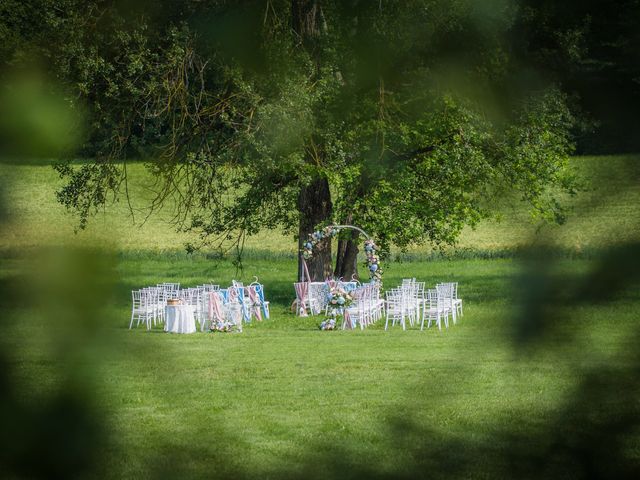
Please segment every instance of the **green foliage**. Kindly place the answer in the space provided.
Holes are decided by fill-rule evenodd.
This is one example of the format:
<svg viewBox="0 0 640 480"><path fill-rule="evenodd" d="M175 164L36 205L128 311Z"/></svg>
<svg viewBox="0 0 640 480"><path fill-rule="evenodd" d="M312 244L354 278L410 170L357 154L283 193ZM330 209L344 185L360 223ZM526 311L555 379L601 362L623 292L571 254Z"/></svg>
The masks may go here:
<svg viewBox="0 0 640 480"><path fill-rule="evenodd" d="M428 245L411 245L401 259L428 260L441 257L474 258L513 257L519 249L552 239L558 252L571 256L593 254L607 245L630 240L637 233L640 201L640 163L637 156L608 156L604 157L575 157L570 160L571 169L577 173L585 190L580 195L564 199L563 204L570 210L564 225L544 223L531 217L526 205L514 194L498 198L493 207L496 217L481 222L473 229L464 227L455 247L438 252ZM147 219L148 205L153 199L154 178L141 162L127 166L130 203L121 201L100 212L85 230L73 235L72 231L77 222L55 199L55 192L65 184L52 173L48 164L26 164L14 160L11 164L0 164L0 183L4 184L3 195L8 203L5 208L10 215L10 224L4 224L0 250L29 250L40 244L79 246L84 245L112 245L125 255L140 253L148 256L153 254L186 257L182 246L187 242L197 245L201 242L197 232L177 232L172 226L175 210L172 199L159 211ZM295 258L298 253L298 244L276 230L266 230L246 238L243 256L248 260L255 258ZM221 250L206 248L199 255L217 258L232 245L227 241ZM395 247L392 251L394 259L399 252ZM76 167L86 162L77 161Z"/></svg>
<svg viewBox="0 0 640 480"><path fill-rule="evenodd" d="M389 152L410 148L420 151L420 145L428 145L429 153L402 158L397 155L388 155L389 168L377 177L367 172L344 185L345 201L341 208L357 212L353 220L368 231L377 232L386 243L404 247L425 237L434 245L454 243L465 225L474 225L493 214L496 199L507 191L519 191L522 197L540 215L559 221L563 211L550 190L556 185L567 191L573 187L573 179L565 169L571 147L567 132L572 120L559 92L546 92L525 103L514 115L508 127L503 130L473 109L474 105L448 96L432 104L415 124L400 123L397 132L389 130L401 139L389 138L388 143L397 142L401 145L389 145ZM358 198L348 194L355 191L371 191ZM360 182L364 176L367 182L366 188Z"/></svg>
<svg viewBox="0 0 640 480"><path fill-rule="evenodd" d="M174 198L177 208L175 219L181 229L199 232L201 244L218 244L233 237L240 250L245 237L268 227L293 232L300 220L298 200L301 190L320 177L330 180L334 216L323 220L358 224L380 241L383 252L415 243L452 244L466 225L474 225L491 214L495 194L515 189L540 217L563 221L557 190L572 190L571 176L566 174L566 159L571 150L570 130L573 121L563 95L549 84L523 89L517 81L523 66L511 60L509 37L519 13L510 2L496 2L486 9L467 1L455 3L433 0L379 3L307 0L298 2L268 2L267 8L251 4L179 2L183 9L163 3L152 17L124 9L120 3L82 7L70 2L61 16L43 15L44 31L62 26L72 32L68 40L59 39L51 46L38 34L32 42L51 59L57 76L80 95L90 112L89 149L109 162L98 167L58 167L67 184L58 194L59 201L78 214L83 228L91 212L110 196L126 193L127 173L112 160L141 154L150 159L148 167L157 180L152 210ZM41 5L44 12L58 11L51 5Z"/></svg>

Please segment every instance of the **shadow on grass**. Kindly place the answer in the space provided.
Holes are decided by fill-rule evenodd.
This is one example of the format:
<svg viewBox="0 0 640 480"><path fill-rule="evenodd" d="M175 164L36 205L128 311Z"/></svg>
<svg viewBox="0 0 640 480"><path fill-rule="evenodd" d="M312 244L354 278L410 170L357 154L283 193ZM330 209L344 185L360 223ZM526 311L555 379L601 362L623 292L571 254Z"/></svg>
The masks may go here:
<svg viewBox="0 0 640 480"><path fill-rule="evenodd" d="M347 443L318 441L303 445L297 457L270 471L254 471L242 461L243 453L234 449L243 444L230 425L215 425L215 447L200 448L196 445L158 443L153 454L142 463L143 475L153 478L217 477L222 478L421 478L637 478L640 472L637 450L640 427L640 352L637 348L640 331L635 327L635 337L629 339L628 348L614 354L613 361L594 365L586 351L583 358L567 359L579 383L562 404L550 414L523 429L518 423L497 421L479 438L449 434L406 416L390 416L384 420L387 456L398 459L390 470L388 461ZM56 382L44 389L29 384L15 369L16 359L29 357L38 362L40 351L25 351L10 333L0 344L0 413L3 427L0 442L0 467L7 476L38 478L78 478L86 475L118 477L109 455L123 447L110 431L108 416L98 406L94 385L101 380L95 372L113 350L107 332L99 326L112 323L104 307L130 285L117 283L110 258L85 251L58 251L39 260L35 277L7 277L0 283L1 293L12 315L3 317L4 329L8 331L26 307L34 310L31 327L53 347L54 362L46 367ZM556 326L578 324L582 319L569 313L572 307L595 304L608 305L622 298L637 301L640 244L631 244L614 248L587 273L571 277L551 274L555 270L532 251L518 279L527 288L516 288L516 304L521 307L513 322L513 346L520 356L536 357L556 345ZM477 301L496 301L491 292L505 292L503 278L481 278L474 287ZM434 389L431 399L416 399L409 394L402 402L428 408L431 403L448 401ZM279 281L270 289L276 299L287 295L288 283ZM578 339L564 336L564 343Z"/></svg>

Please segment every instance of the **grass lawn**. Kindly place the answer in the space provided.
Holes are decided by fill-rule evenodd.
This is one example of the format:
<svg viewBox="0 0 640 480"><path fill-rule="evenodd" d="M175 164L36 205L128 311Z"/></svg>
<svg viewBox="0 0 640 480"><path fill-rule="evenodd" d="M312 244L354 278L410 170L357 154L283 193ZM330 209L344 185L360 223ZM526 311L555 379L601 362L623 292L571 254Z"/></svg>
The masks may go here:
<svg viewBox="0 0 640 480"><path fill-rule="evenodd" d="M3 339L21 394L27 402L46 402L77 382L85 402L107 427L99 463L103 473L114 478L144 477L169 472L174 478L220 476L263 478L303 475L315 478L378 476L395 474L484 478L506 475L505 459L515 446L553 444L556 427L566 420L566 411L576 411L595 400L581 394L586 379L603 368L618 374L632 366L640 297L636 291L623 291L614 302L604 305L577 304L560 307L563 324L542 340L521 344L513 339L520 304L521 264L511 259L414 262L393 268L385 280L392 285L408 274L433 282L446 279L458 279L465 304L465 317L447 331L394 328L386 333L380 324L365 331L320 332L317 327L318 318L298 319L286 311L292 294L290 284L291 260L254 260L246 270L261 274L274 307L271 320L246 326L244 334L167 335L159 331L127 330L129 289L153 281L162 271L193 285L209 278L231 278L235 271L227 261L213 266L206 259L184 260L117 258L115 265L93 264L90 256L71 269L75 279L96 269L106 277L102 292L112 292L102 304L84 306L88 313L70 308L74 292L83 290L73 278L65 285L44 287L44 309L17 309L12 322L5 326ZM591 261L563 259L554 266L549 280L571 285L592 267ZM22 261L23 271L35 271L41 280L60 266L58 256ZM624 392L617 392L604 414L623 417L628 406ZM638 436L629 439L630 457L638 461Z"/></svg>
<svg viewBox="0 0 640 480"><path fill-rule="evenodd" d="M76 220L55 202L55 192L61 182L48 164L22 165L0 164L0 187L4 184L11 215L0 236L0 249L22 249L47 245L107 245L119 251L158 252L181 250L190 237L183 233L177 233L170 223L172 216L171 205L142 225L153 181L141 164L131 164L128 169L131 185L131 202L135 212L134 218L130 217L127 202L123 200L111 206L94 218L87 229L76 235L71 234ZM605 247L613 243L632 239L640 227L637 206L640 202L640 157L633 155L621 156L577 157L572 160L572 166L583 186L583 190L577 197L566 199L569 215L567 222L561 226L540 223L532 219L526 208L516 198L505 198L498 209L498 219L484 222L475 230L467 228L460 238L458 248L486 252L502 251L552 241L560 248L576 252ZM246 246L248 253L257 252L261 254L295 256L297 245L293 239L272 231L249 237ZM420 254L430 251L428 247L416 246L409 252Z"/></svg>
<svg viewBox="0 0 640 480"><path fill-rule="evenodd" d="M404 277L417 277L431 284L445 280L458 280L466 315L447 331L394 328L386 333L380 324L364 331L319 332L319 318L298 318L289 313L296 267L279 240L273 241L274 256L249 255L240 273L229 262L175 252L174 238L165 224L148 225L142 230L125 229L126 221L119 213L68 242L69 220L49 198L55 182L42 166L4 166L1 178L13 180L8 195L13 222L2 233L0 284L7 312L0 320L0 386L6 394L0 399L1 442L9 439L18 454L24 449L25 464L56 463L64 474L72 470L83 453L94 455L88 475L116 478L239 478L326 477L582 478L604 472L614 479L637 471L640 459L638 321L640 295L637 281L630 280L605 302L589 296L590 274L601 264L598 254L527 262L516 258L459 258L389 264L384 284L394 286ZM160 331L128 330L131 289L174 279L187 286L209 281L228 284L232 278L250 280L258 274L272 303L272 320L247 326L243 334L166 335ZM639 186L634 187L638 172L628 158L616 157L615 161L588 159L594 189L573 204L577 213L562 233L532 237L532 225L525 228L521 211L499 226L488 225L463 241L482 250L508 248L552 238L559 247L577 251L574 235L583 234L581 245L595 248L637 238ZM60 243L91 248L59 249ZM604 184L613 184L607 197Z"/></svg>

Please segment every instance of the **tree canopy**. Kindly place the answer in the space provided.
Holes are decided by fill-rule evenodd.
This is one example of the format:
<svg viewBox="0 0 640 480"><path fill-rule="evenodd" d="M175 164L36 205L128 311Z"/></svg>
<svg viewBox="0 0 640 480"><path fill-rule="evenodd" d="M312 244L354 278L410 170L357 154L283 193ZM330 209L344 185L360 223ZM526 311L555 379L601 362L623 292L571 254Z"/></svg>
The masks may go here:
<svg viewBox="0 0 640 480"><path fill-rule="evenodd" d="M573 179L565 164L573 146L570 132L575 120L560 88L528 62L530 45L515 41L528 11L516 2L497 0L492 2L423 0L369 2L356 0L171 1L138 3L136 7L117 1L35 0L3 3L18 30L3 28L3 64L12 65L37 56L88 116L83 154L96 160L80 166L65 164L56 167L67 183L58 193L59 201L79 214L81 227L110 197L126 194L126 160L141 157L156 178L157 195L150 208L157 208L170 199L176 199L178 226L200 232L203 246L231 239L240 253L244 238L266 228L279 228L303 240L316 226L332 222L357 224L374 236L382 251L426 241L436 245L453 243L465 225L473 225L491 214L494 199L507 191L516 191L536 215L559 222L564 216L556 194L573 190ZM357 233L340 241L335 275L349 277L356 271ZM331 273L331 244L325 241L309 268L318 279Z"/></svg>

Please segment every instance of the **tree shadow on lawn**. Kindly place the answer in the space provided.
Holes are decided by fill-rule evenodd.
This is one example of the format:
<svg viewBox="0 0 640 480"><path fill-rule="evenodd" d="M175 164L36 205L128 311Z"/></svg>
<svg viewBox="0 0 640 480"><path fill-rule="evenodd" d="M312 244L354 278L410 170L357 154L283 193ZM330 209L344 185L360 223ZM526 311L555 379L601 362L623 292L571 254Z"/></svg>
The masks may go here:
<svg viewBox="0 0 640 480"><path fill-rule="evenodd" d="M385 472L384 462L355 453L350 445L320 444L313 449L317 452L332 452L324 457L313 454L300 463L300 470L294 473L287 471L278 472L277 477L294 478L300 475L306 478L506 478L637 478L640 473L639 459L633 449L637 442L640 413L637 400L639 395L638 357L633 367L616 370L608 368L596 368L584 373L584 379L568 400L556 413L534 429L528 428L525 433L516 425L494 428L477 441L452 435L448 436L405 418L395 418L390 421L388 433L388 451L391 457L402 459L398 470Z"/></svg>
<svg viewBox="0 0 640 480"><path fill-rule="evenodd" d="M412 420L411 416L388 416L380 421L386 428L384 458L354 443L354 439L320 441L299 445L300 450L295 456L280 459L280 467L272 467L265 471L255 471L243 458L251 459L251 448L246 439L237 438L231 425L217 425L218 434L207 437L214 446L199 448L191 444L169 443L155 449L156 455L147 458L143 470L152 478L301 478L314 479L337 478L360 479L421 478L488 478L559 479L570 478L593 479L636 479L640 473L640 465L636 449L640 415L637 399L640 392L639 359L637 355L621 368L601 366L579 371L582 380L561 406L532 426L526 410L519 412L526 427L512 417L504 421L500 418L477 439L459 433L449 434ZM417 404L426 409L430 403L448 400L434 391L432 397ZM410 395L403 403L412 400ZM396 410L390 404L388 410Z"/></svg>

